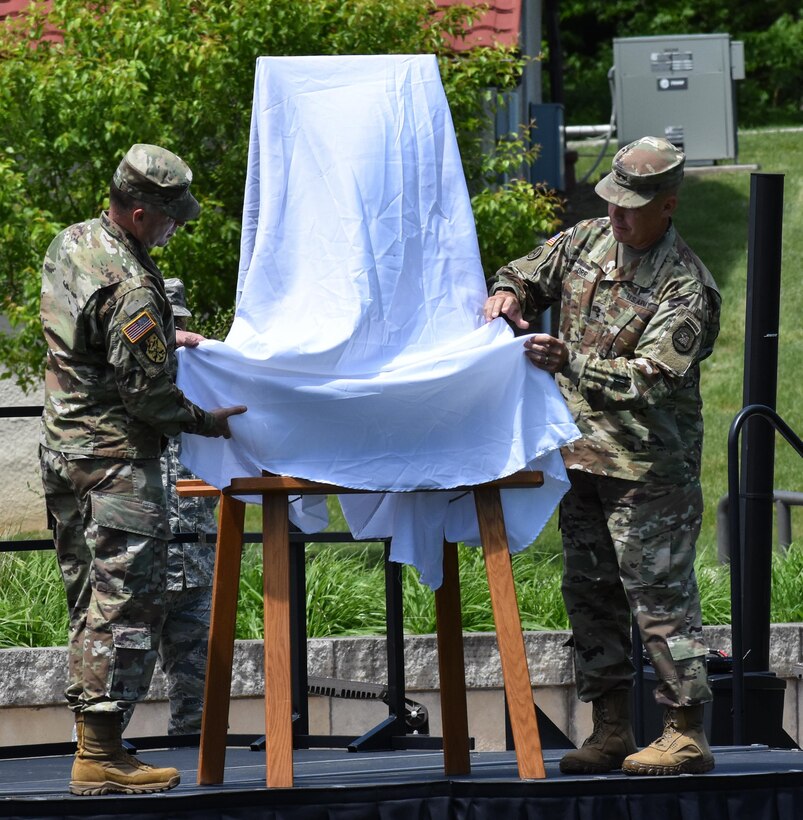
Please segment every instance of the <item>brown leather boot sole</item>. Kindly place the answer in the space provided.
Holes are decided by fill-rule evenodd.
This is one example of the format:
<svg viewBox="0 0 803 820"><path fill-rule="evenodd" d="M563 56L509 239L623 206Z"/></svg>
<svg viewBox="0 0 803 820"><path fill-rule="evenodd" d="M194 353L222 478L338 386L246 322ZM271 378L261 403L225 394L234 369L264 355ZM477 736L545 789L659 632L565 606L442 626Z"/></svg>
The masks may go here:
<svg viewBox="0 0 803 820"><path fill-rule="evenodd" d="M71 781L69 788L70 793L81 796L98 796L112 793L129 794L146 794L169 790L180 784L180 775L176 775L165 782L149 783L133 785L126 785L112 781L96 782Z"/></svg>
<svg viewBox="0 0 803 820"><path fill-rule="evenodd" d="M667 776L683 774L701 774L712 770L715 765L714 759L687 760L673 766L664 766L626 761L622 766L622 771L629 775L640 775Z"/></svg>

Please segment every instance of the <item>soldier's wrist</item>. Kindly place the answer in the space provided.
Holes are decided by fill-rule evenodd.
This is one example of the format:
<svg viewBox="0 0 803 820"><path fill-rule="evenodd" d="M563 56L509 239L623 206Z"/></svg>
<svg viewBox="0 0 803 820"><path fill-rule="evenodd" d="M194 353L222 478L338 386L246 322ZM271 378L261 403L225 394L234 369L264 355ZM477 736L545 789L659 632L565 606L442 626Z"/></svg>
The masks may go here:
<svg viewBox="0 0 803 820"><path fill-rule="evenodd" d="M569 350L567 360L559 372L571 381L575 386L579 385L584 370L588 359L588 355Z"/></svg>

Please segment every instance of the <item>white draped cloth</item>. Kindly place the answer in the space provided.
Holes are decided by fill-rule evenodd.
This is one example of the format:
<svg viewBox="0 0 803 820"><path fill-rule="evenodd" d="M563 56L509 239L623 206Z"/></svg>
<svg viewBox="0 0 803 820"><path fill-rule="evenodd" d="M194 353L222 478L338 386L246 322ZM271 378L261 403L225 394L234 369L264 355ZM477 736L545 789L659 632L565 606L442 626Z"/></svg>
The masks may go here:
<svg viewBox="0 0 803 820"><path fill-rule="evenodd" d="M471 209L451 120L434 56L359 56L355 57L262 57L256 69L235 320L225 343L210 341L180 352L179 387L204 408L246 403L249 412L230 419L231 440L183 436L182 460L192 471L220 489L239 476L260 476L261 470L376 492L339 497L348 524L355 538L392 538L391 559L416 565L424 582L435 588L441 584L442 540L480 543L471 493L415 492L483 483L525 469L544 471L544 488L502 491L511 550L528 547L546 523L568 485L558 448L579 435L551 377L526 361L521 342L502 319L486 324L481 313L486 293ZM293 521L307 533L325 524L325 503L294 503Z"/></svg>

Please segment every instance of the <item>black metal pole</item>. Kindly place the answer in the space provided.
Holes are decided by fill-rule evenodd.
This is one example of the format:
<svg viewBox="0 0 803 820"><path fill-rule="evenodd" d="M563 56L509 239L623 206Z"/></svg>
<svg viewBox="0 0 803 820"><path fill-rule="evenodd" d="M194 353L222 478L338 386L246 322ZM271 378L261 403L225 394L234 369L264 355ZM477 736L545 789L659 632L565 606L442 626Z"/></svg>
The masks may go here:
<svg viewBox="0 0 803 820"><path fill-rule="evenodd" d="M549 45L549 57L548 66L550 90L550 98L552 102L563 104L565 95L564 90L564 55L560 30L560 0L546 0L545 7L546 38Z"/></svg>
<svg viewBox="0 0 803 820"><path fill-rule="evenodd" d="M749 408L745 408L737 416L731 426L728 438L728 507L730 556L731 612L732 696L732 718L733 724L732 745L744 745L744 643L743 636L742 585L741 499L739 493L739 457L738 450L739 434Z"/></svg>
<svg viewBox="0 0 803 820"><path fill-rule="evenodd" d="M747 283L743 406L762 405L774 410L776 406L783 194L783 174L751 174ZM745 652L744 671L761 671L769 669L769 653L774 457L774 428L768 423L754 424L745 429L742 439L741 475L742 519L742 622L741 626Z"/></svg>
<svg viewBox="0 0 803 820"><path fill-rule="evenodd" d="M296 542L290 544L290 622L291 652L293 731L294 736L309 736L308 675L307 662L306 582L305 543Z"/></svg>
<svg viewBox="0 0 803 820"><path fill-rule="evenodd" d="M737 415L731 425L728 438L728 513L730 553L733 675L732 682L733 734L732 743L740 746L745 742L744 731L744 647L742 626L744 622L740 594L742 587L742 557L739 481L739 435L742 427L750 417L758 415L764 417L802 457L803 453L803 442L779 416L772 408L762 405L751 405L743 408Z"/></svg>
<svg viewBox="0 0 803 820"><path fill-rule="evenodd" d="M402 564L390 560L391 546L389 540L385 545L385 571L388 679L388 705L403 727L404 723L406 689L404 663L403 606L403 591ZM403 728L398 734L405 733Z"/></svg>

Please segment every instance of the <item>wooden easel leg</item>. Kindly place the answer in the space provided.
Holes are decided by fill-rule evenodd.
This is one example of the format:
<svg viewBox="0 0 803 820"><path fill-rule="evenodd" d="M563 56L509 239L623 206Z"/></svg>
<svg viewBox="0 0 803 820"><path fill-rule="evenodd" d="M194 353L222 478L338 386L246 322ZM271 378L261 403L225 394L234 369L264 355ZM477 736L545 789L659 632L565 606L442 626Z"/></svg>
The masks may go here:
<svg viewBox="0 0 803 820"><path fill-rule="evenodd" d="M264 597L265 710L266 728L266 783L268 787L293 787L291 650L290 637L290 554L287 495L281 494L263 496L263 563Z"/></svg>
<svg viewBox="0 0 803 820"><path fill-rule="evenodd" d="M234 648L236 618L245 512L245 503L225 494L220 499L215 571L214 576L202 723L199 751L198 785L223 783Z"/></svg>
<svg viewBox="0 0 803 820"><path fill-rule="evenodd" d="M517 756L519 776L524 779L542 778L546 776L529 674L499 490L495 488L481 487L474 490L475 500L490 592L511 726Z"/></svg>
<svg viewBox="0 0 803 820"><path fill-rule="evenodd" d="M462 625L460 595L459 571L456 544L444 541L443 550L443 583L435 592L435 607L436 615L444 762L445 775L461 775L470 773L470 760Z"/></svg>

